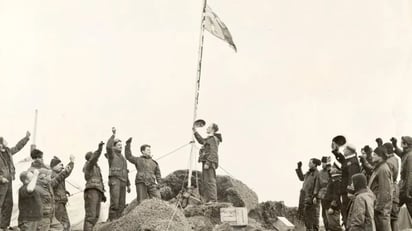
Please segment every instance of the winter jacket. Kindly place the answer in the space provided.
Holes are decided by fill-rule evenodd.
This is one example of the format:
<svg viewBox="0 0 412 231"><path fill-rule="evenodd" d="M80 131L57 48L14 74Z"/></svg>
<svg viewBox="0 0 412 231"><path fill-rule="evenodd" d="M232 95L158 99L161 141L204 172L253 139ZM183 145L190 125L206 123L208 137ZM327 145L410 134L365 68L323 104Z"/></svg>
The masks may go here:
<svg viewBox="0 0 412 231"><path fill-rule="evenodd" d="M58 202L67 203L68 201L67 195L68 193L66 189L65 180L71 173L73 169L74 165L74 163L72 162L70 162L63 171L64 173L63 178L64 176L64 180L63 180L59 183L53 187L53 190L55 202ZM52 179L56 178L60 173L53 171L52 172L52 176L51 174Z"/></svg>
<svg viewBox="0 0 412 231"><path fill-rule="evenodd" d="M348 225L347 230L350 231L375 231L376 229L374 219L374 207L375 195L368 189L363 189L355 193L355 198L349 209L347 224Z"/></svg>
<svg viewBox="0 0 412 231"><path fill-rule="evenodd" d="M219 145L222 141L221 135L220 134L216 134L213 136L208 136L207 138L203 138L198 132L195 132L194 135L196 139L199 143L203 145L200 151L199 162L207 162L217 165L215 166L217 169L219 162L218 153L218 149Z"/></svg>
<svg viewBox="0 0 412 231"><path fill-rule="evenodd" d="M400 177L401 175L401 181L399 185L400 189L400 197L405 199L403 200L412 200L412 149L407 148L409 149L404 150L404 151L401 158L402 158L401 167L401 172Z"/></svg>
<svg viewBox="0 0 412 231"><path fill-rule="evenodd" d="M19 141L15 147L10 148L6 147L4 151L0 151L0 177L2 177L10 181L15 179L15 167L13 161L13 155L20 151L27 143L29 140L28 136L23 138L23 139Z"/></svg>
<svg viewBox="0 0 412 231"><path fill-rule="evenodd" d="M385 161L378 164L375 168L374 172L373 172L369 181L369 187L376 197L375 210L383 214L389 214L391 210L392 206L393 187L392 184L393 183L392 179L392 173L386 161Z"/></svg>
<svg viewBox="0 0 412 231"><path fill-rule="evenodd" d="M109 164L109 178L111 177L115 177L121 180L122 181L127 183L127 185L131 185L130 184L128 176L127 162L126 160L120 152L113 150L115 136L113 134L109 139L106 145L106 151L107 151L106 155L105 155L108 160Z"/></svg>
<svg viewBox="0 0 412 231"><path fill-rule="evenodd" d="M341 201L342 189L342 180L341 176L337 176L339 177L331 177L327 186L327 188L324 200L325 204L325 209L333 208L331 209L336 210L340 211L342 205Z"/></svg>
<svg viewBox="0 0 412 231"><path fill-rule="evenodd" d="M135 165L137 171L136 175L135 184L142 183L146 185L151 185L156 184L156 180L159 184L161 180L161 175L159 166L157 162L155 161L150 157L145 156L137 157L133 156L131 150L130 143L127 143L125 149L125 153L126 159Z"/></svg>
<svg viewBox="0 0 412 231"><path fill-rule="evenodd" d="M105 192L104 187L103 181L100 168L97 162L101 154L102 150L99 149L93 153L91 157L85 164L83 168L83 171L86 182L85 189L96 189L103 193Z"/></svg>
<svg viewBox="0 0 412 231"><path fill-rule="evenodd" d="M324 199L326 194L327 188L330 178L329 170L327 169L323 169L319 171L319 177L317 181L316 182L314 193L316 197L320 199Z"/></svg>
<svg viewBox="0 0 412 231"><path fill-rule="evenodd" d="M303 175L301 167L295 170L299 179L299 180L303 181L302 192L304 195L304 203L305 205L309 205L313 204L314 192L316 183L319 179L319 172L317 168L313 169L311 169L304 175Z"/></svg>
<svg viewBox="0 0 412 231"><path fill-rule="evenodd" d="M352 184L352 177L353 175L361 172L361 171L358 158L357 159L357 154L353 154L345 157L344 155L338 152L334 152L333 154L334 154L337 160L341 163L342 167L342 192L346 194L346 187Z"/></svg>
<svg viewBox="0 0 412 231"><path fill-rule="evenodd" d="M33 162L29 170L30 171L34 169L39 169L39 176L36 184L38 187L42 203L42 209L43 217L49 217L51 218L54 214L54 203L55 203L53 187L55 187L59 184L63 182L68 175L68 170L66 167L63 171L53 178L51 176L51 170L42 165L42 162Z"/></svg>
<svg viewBox="0 0 412 231"><path fill-rule="evenodd" d="M394 154L390 154L392 155L389 155L387 161L386 161L392 173L393 182L392 187L393 185L393 202L398 203L399 203L399 187L397 183L398 173L399 175L399 163L397 158Z"/></svg>

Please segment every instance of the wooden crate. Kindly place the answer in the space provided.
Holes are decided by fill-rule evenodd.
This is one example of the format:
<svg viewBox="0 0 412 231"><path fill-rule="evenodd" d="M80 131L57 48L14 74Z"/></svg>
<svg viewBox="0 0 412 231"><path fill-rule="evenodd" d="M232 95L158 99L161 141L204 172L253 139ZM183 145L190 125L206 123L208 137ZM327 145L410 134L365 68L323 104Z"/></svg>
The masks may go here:
<svg viewBox="0 0 412 231"><path fill-rule="evenodd" d="M234 207L230 208L221 208L220 210L220 214L221 222L224 223L224 222L228 223L232 226L244 226L248 225L248 213L247 208L241 207Z"/></svg>

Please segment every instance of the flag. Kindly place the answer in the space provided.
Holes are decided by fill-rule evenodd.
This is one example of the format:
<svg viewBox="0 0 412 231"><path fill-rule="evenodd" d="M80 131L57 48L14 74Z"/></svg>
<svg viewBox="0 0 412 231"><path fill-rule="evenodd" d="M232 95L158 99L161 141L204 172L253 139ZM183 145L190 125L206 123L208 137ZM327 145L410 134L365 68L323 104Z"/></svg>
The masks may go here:
<svg viewBox="0 0 412 231"><path fill-rule="evenodd" d="M212 10L208 5L205 10L204 20L203 23L204 29L205 29L215 36L225 41L237 52L237 50L236 46L233 41L232 37L228 29L224 23L221 20Z"/></svg>

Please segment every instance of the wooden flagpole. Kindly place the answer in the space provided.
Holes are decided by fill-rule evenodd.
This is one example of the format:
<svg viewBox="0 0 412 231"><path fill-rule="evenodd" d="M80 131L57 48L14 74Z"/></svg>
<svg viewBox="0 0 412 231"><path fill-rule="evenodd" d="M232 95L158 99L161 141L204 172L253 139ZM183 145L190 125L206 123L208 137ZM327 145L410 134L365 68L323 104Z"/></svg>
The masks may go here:
<svg viewBox="0 0 412 231"><path fill-rule="evenodd" d="M36 108L35 113L34 127L33 132L33 141L31 147L30 151L31 149L31 151L36 148L36 143L37 133L37 129L38 115L38 111Z"/></svg>
<svg viewBox="0 0 412 231"><path fill-rule="evenodd" d="M200 82L201 78L201 74L202 60L203 53L204 33L204 27L205 13L207 4L207 0L203 0L202 13L201 19L200 38L198 56L198 61L197 74L195 92L194 108L193 121L192 126L195 121L196 121L197 117L197 112L199 100ZM190 161L188 179L188 187L191 187L191 177L192 175L195 156L195 144L196 143L192 142L190 156ZM192 141L194 141L194 137L192 134Z"/></svg>

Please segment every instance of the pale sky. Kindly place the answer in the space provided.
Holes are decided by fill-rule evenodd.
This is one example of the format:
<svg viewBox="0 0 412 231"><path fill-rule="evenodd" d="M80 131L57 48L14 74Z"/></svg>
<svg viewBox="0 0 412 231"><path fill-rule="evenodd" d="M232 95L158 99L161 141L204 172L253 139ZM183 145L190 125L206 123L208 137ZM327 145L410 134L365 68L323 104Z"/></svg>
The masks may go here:
<svg viewBox="0 0 412 231"><path fill-rule="evenodd" d="M359 148L367 143L375 146L374 139L379 136L386 140L393 136L412 135L412 0L264 0L246 1L232 0L218 1L210 0L209 4L230 29L238 49L237 54L224 42L206 33L205 40L199 111L199 118L219 124L223 135L220 153L221 166L258 193L260 201L283 200L289 205L296 205L301 184L293 172L297 161L302 160L306 169L307 159L330 154L330 140L334 135L343 134ZM78 156L75 172L69 180L83 186L81 170L86 152L95 149L100 140L106 141L110 135L112 126L116 126L121 139L134 138L133 149L136 156L141 143L149 143L156 158L190 141L199 36L201 1L186 0L120 1L82 0L62 1L12 1L0 0L0 71L2 106L0 110L0 134L13 144L24 135L26 130L33 131L34 109L39 109L38 147L46 153L46 163L55 154L67 161L69 153ZM186 148L159 162L164 177L173 170L187 168L190 148ZM28 147L14 157L16 162L28 156ZM107 168L107 161L102 157L100 165Z"/></svg>

